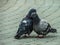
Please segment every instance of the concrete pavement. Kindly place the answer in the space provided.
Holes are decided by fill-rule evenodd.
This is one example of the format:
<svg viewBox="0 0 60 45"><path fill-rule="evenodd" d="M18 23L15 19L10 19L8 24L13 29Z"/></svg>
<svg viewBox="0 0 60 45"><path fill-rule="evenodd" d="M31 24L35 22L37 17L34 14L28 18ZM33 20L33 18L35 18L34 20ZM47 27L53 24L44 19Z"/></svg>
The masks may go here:
<svg viewBox="0 0 60 45"><path fill-rule="evenodd" d="M0 0L0 45L60 45L60 0ZM33 36L33 37L28 38L24 38L19 40L14 39L14 36L18 28L18 26L21 20L25 15L26 17L26 15L31 8L33 8L37 9L37 13L39 14L39 18L40 17L47 20L52 26L53 27L57 29L58 31L58 33L56 34L48 34L46 38L38 39L40 38L35 38L34 36L36 36L36 33L32 32L31 36Z"/></svg>

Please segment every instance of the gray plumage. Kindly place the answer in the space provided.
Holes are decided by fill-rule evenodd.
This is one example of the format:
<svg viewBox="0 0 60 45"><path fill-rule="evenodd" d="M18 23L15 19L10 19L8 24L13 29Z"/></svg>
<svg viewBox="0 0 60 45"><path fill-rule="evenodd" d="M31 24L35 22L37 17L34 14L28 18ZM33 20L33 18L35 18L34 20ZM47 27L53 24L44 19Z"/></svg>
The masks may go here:
<svg viewBox="0 0 60 45"><path fill-rule="evenodd" d="M46 28L47 30L48 24L45 20L42 19L42 21L41 19L39 23L35 25L34 23L33 28L36 33L41 33L39 34L43 33L44 30L45 32Z"/></svg>
<svg viewBox="0 0 60 45"><path fill-rule="evenodd" d="M32 20L26 17L22 19L24 20L21 21L21 24L20 24L17 32L15 38L18 39L24 34L26 34L30 35L31 31L32 33L33 27L32 28L33 24Z"/></svg>
<svg viewBox="0 0 60 45"><path fill-rule="evenodd" d="M23 18L20 25L19 23L19 27L16 35L15 38L18 39L22 36L20 35L26 34L30 35L30 34L33 30L33 19L31 18L31 14L37 11L34 10L36 9L30 9L30 10L24 19Z"/></svg>
<svg viewBox="0 0 60 45"><path fill-rule="evenodd" d="M44 20L39 18L38 14L35 12L31 15L31 16L33 20L33 28L35 32L39 35L46 35L50 32L54 33L58 31L57 30L51 27L49 23L48 22ZM36 9L35 10L36 12Z"/></svg>

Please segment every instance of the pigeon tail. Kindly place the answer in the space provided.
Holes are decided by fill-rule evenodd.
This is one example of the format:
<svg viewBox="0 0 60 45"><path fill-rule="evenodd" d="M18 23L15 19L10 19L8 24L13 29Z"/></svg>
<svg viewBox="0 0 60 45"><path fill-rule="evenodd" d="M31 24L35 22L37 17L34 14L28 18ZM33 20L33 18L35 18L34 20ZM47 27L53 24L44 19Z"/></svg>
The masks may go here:
<svg viewBox="0 0 60 45"><path fill-rule="evenodd" d="M48 31L52 33L57 33L57 30L53 28L52 28Z"/></svg>

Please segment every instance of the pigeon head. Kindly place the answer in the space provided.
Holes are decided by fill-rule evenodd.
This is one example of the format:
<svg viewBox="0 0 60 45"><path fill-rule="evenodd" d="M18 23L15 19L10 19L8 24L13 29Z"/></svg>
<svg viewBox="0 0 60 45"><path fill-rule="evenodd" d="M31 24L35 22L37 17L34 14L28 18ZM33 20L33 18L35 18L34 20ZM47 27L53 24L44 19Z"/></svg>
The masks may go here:
<svg viewBox="0 0 60 45"><path fill-rule="evenodd" d="M33 20L33 24L37 24L40 20L40 18L38 16L36 9L30 9L30 10L27 16L25 16Z"/></svg>
<svg viewBox="0 0 60 45"><path fill-rule="evenodd" d="M33 24L35 24L39 23L40 19L37 13L36 9L32 9L28 12L30 12L30 16L33 20Z"/></svg>
<svg viewBox="0 0 60 45"><path fill-rule="evenodd" d="M32 13L36 13L36 9L30 9L29 14L30 16Z"/></svg>
<svg viewBox="0 0 60 45"><path fill-rule="evenodd" d="M27 15L26 17L31 18L32 18L32 16L36 14L36 9L30 9L30 10Z"/></svg>

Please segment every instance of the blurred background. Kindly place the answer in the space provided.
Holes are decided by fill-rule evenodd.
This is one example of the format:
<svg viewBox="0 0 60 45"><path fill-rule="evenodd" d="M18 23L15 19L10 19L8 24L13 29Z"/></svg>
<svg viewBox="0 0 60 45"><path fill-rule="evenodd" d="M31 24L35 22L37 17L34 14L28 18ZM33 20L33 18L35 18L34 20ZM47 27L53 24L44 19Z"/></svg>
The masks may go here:
<svg viewBox="0 0 60 45"><path fill-rule="evenodd" d="M60 45L60 0L0 0L0 45ZM22 18L26 16L28 12L31 8L35 8L36 9L38 14L40 18L45 19L50 23L52 27L56 28L58 31L58 33L56 34L50 34L45 38L40 39L38 38L28 38L19 40L15 40L14 38L14 34L15 35L18 28L19 24L22 19ZM32 36L36 36L36 33L32 32L31 36L32 34Z"/></svg>

